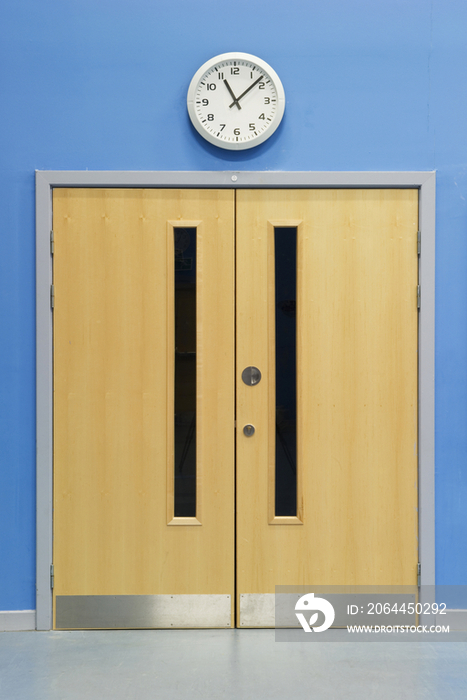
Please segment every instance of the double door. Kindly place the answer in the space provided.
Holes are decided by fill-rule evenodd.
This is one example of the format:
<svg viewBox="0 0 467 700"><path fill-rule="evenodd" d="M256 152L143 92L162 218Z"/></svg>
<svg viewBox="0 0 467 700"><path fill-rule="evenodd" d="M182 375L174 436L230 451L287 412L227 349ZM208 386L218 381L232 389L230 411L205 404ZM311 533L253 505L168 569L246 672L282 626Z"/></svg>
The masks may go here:
<svg viewBox="0 0 467 700"><path fill-rule="evenodd" d="M409 189L258 190L54 189L53 205L54 237L54 628L185 627L273 626L275 585L415 585L417 573L417 261L418 191Z"/></svg>

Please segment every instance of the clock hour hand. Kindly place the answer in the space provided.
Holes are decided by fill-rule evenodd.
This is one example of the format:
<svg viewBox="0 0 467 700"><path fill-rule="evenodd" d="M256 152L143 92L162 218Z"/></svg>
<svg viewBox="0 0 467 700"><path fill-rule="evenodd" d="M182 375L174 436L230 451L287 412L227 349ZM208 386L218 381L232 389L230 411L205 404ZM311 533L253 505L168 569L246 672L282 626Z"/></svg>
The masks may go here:
<svg viewBox="0 0 467 700"><path fill-rule="evenodd" d="M231 108L236 102L238 106L240 109L239 101L256 85L262 80L264 79L264 76L260 76L257 80L248 87L239 97L235 98L235 102L228 106Z"/></svg>
<svg viewBox="0 0 467 700"><path fill-rule="evenodd" d="M230 86L227 80L225 78L223 82L224 82L230 94L234 100L234 102L228 107L232 108L234 104L235 106L235 103L240 111L241 107Z"/></svg>

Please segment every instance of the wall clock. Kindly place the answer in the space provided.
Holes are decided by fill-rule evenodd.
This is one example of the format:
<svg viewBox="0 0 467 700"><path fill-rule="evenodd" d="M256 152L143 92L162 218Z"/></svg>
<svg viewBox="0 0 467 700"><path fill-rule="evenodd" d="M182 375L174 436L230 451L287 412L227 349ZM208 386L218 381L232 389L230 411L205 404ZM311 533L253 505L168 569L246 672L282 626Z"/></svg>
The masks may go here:
<svg viewBox="0 0 467 700"><path fill-rule="evenodd" d="M252 55L244 53L233 52L219 55L204 63L194 75L188 90L187 101L189 115L195 129L209 142L224 149L239 150L251 148L263 142L271 136L280 124L285 109L285 96L283 86L276 72L264 61Z"/></svg>

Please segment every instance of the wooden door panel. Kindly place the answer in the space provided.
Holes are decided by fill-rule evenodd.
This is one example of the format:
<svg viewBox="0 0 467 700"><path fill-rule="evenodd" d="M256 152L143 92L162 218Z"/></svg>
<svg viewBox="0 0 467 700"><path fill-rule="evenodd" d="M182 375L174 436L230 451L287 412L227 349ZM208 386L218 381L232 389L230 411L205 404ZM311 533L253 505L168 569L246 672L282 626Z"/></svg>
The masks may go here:
<svg viewBox="0 0 467 700"><path fill-rule="evenodd" d="M275 585L351 585L413 585L416 581L417 543L417 262L418 190L354 190L244 191L237 192L237 503L237 585L239 594L273 593ZM274 374L274 314L271 310L274 267L271 263L274 227L297 227L297 436L298 503L295 518L274 518L274 473L275 419ZM251 388L240 381L242 368L255 364L268 379ZM240 428L248 422L256 426L255 436L247 439Z"/></svg>
<svg viewBox="0 0 467 700"><path fill-rule="evenodd" d="M54 269L55 302L54 317L54 557L55 577L54 600L59 596L96 596L172 594L233 594L234 577L233 446L234 392L233 377L234 340L233 295L233 193L228 191L56 189L53 199L55 244ZM173 376L173 266L173 226L194 226L197 230L198 261L197 294L197 518L173 519Z"/></svg>

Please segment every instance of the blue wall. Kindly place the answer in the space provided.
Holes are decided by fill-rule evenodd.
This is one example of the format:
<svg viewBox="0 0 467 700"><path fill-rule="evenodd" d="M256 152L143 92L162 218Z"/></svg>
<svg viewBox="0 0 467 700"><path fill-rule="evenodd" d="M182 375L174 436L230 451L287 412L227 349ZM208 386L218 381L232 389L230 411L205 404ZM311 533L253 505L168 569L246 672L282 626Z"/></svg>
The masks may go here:
<svg viewBox="0 0 467 700"><path fill-rule="evenodd" d="M0 11L0 610L35 608L35 426L34 169L175 170L437 170L436 483L437 583L467 584L467 91L464 83L467 63L467 3L463 0L319 0L237 0L233 3L195 0L1 0ZM288 103L282 126L267 143L244 153L222 152L202 140L191 128L185 108L186 91L193 73L207 58L231 50L250 52L268 61L282 77Z"/></svg>

